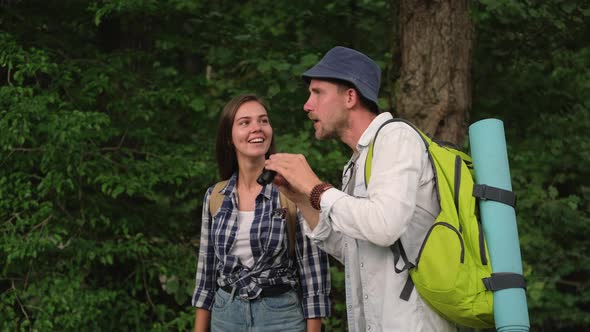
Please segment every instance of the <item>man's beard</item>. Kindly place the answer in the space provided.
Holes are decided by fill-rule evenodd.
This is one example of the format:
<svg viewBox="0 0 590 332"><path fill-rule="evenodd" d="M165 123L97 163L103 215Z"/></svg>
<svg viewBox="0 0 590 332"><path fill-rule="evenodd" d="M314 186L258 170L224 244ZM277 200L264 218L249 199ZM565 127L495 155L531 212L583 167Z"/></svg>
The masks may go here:
<svg viewBox="0 0 590 332"><path fill-rule="evenodd" d="M317 140L339 139L342 137L342 132L346 130L349 127L347 119L343 117L344 118L339 118L337 122L333 123L333 125L329 128L321 127L322 131L321 133L322 133L321 137L316 136Z"/></svg>

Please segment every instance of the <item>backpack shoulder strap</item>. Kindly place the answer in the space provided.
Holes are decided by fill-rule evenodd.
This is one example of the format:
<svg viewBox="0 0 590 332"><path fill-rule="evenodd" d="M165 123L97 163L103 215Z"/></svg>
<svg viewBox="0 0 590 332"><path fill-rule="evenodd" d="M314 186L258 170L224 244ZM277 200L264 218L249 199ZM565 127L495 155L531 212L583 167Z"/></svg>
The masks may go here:
<svg viewBox="0 0 590 332"><path fill-rule="evenodd" d="M430 138L416 127L410 122L406 120L399 118L393 118L383 123L377 130L374 136L371 140L369 146L367 157L365 160L365 168L364 173L365 185L367 189L370 180L372 164L372 161L374 153L374 145L378 135L381 129L386 125L393 122L402 122L406 124L417 132L422 139L426 147L427 151L431 142Z"/></svg>
<svg viewBox="0 0 590 332"><path fill-rule="evenodd" d="M212 190L209 202L209 211L211 216L215 215L221 206L221 205L223 201L224 197L221 193L220 195L220 190L227 184L227 180L226 180L216 183Z"/></svg>
<svg viewBox="0 0 590 332"><path fill-rule="evenodd" d="M288 252L290 257L293 258L295 257L295 252L296 224L297 216L296 205L283 194L284 193L279 192L279 196L281 207L287 209L287 217L286 215L287 223L288 250Z"/></svg>
<svg viewBox="0 0 590 332"><path fill-rule="evenodd" d="M364 172L366 189L368 186L371 174L372 162L374 151L374 145L377 137L381 129L386 125L393 122L402 122L406 124L418 133L425 145L426 150L429 154L429 148L432 140L409 121L398 118L393 118L383 123L378 129L370 142L367 157L365 161L365 168ZM395 243L390 246L390 248L394 257L394 266L396 273L400 273L411 268L416 267L408 259L400 239L398 239ZM399 298L408 301L414 288L414 284L410 274L408 277ZM398 263L401 261L404 265L400 270L398 267Z"/></svg>

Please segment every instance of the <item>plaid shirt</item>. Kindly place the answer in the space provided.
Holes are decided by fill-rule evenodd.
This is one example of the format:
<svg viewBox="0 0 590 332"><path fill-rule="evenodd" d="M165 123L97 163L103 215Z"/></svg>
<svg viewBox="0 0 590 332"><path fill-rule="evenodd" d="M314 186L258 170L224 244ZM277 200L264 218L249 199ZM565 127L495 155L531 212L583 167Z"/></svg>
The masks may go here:
<svg viewBox="0 0 590 332"><path fill-rule="evenodd" d="M278 190L272 185L266 185L256 198L254 219L250 231L250 243L255 264L250 268L240 264L237 256L229 254L235 242L238 228L237 217L237 174L234 174L220 193L225 196L220 208L213 218L209 211L209 202L213 186L208 189L205 195L202 214L202 222L195 290L192 297L192 306L212 310L214 295L218 287L232 286L240 297L246 299L256 299L264 287L287 284L300 289L302 297L302 305L305 318L326 317L330 315L330 280L328 256L305 236L302 227L303 217L298 213L296 232L296 262L288 256L288 247L286 218L285 213L278 213L281 209Z"/></svg>

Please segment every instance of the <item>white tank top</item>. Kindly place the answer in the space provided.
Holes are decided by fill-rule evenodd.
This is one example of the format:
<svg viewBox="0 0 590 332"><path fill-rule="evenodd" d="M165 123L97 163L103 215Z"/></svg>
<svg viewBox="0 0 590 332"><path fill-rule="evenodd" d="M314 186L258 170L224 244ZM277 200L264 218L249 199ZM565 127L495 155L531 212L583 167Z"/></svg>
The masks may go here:
<svg viewBox="0 0 590 332"><path fill-rule="evenodd" d="M254 261L250 243L250 231L254 217L254 211L238 211L237 221L238 223L238 230L236 235L236 239L230 254L238 257L242 265L249 267L253 267Z"/></svg>

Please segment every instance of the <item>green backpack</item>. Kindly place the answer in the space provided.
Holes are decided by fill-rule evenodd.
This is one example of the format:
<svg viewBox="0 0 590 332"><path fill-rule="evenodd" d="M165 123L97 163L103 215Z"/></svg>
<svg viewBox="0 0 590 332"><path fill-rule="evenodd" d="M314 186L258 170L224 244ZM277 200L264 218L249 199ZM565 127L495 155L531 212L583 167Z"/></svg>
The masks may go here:
<svg viewBox="0 0 590 332"><path fill-rule="evenodd" d="M445 319L467 327L486 328L494 326L493 305L493 293L485 282L492 276L492 270L481 224L476 214L476 201L473 194L474 186L472 162L468 155L454 148L435 142L410 123L400 119L393 119L381 126L370 143L369 150L365 165L365 182L368 187L370 177L374 143L381 128L389 122L402 121L418 132L425 143L433 167L441 210L427 234L416 259L415 265L408 260L400 240L391 246L394 256L397 273L408 269L410 276L400 296L403 300L408 300L414 286L424 300ZM400 270L397 266L401 259L405 265Z"/></svg>

